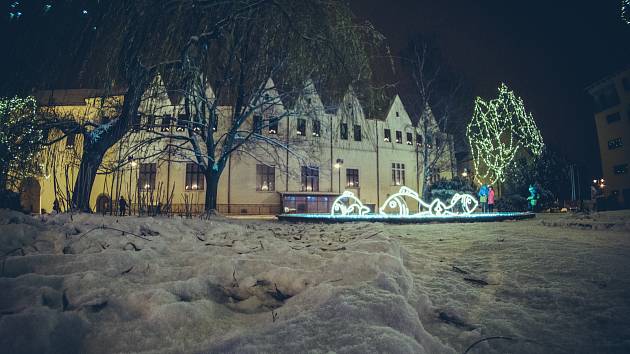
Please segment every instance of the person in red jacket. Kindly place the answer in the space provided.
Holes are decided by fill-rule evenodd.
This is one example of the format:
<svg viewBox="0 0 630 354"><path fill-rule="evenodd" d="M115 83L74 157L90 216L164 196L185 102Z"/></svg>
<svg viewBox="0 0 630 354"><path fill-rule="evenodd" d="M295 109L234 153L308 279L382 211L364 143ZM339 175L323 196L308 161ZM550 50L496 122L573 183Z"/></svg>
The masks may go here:
<svg viewBox="0 0 630 354"><path fill-rule="evenodd" d="M488 212L492 213L494 210L495 198L495 194L494 190L492 186L489 186L488 197Z"/></svg>

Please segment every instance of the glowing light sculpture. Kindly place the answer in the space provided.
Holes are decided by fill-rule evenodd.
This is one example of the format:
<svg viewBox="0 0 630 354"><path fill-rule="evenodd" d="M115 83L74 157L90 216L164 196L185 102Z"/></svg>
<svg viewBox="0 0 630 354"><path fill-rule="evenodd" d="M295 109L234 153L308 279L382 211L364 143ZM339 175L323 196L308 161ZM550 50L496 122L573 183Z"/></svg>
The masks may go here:
<svg viewBox="0 0 630 354"><path fill-rule="evenodd" d="M379 209L378 214L383 216L394 214L399 217L440 216L451 216L468 215L474 212L478 205L478 201L472 195L456 193L451 199L448 205L439 199L435 199L430 203L425 202L419 197L418 193L407 187L403 186L398 192L389 197ZM350 191L344 191L333 203L330 214L332 216L364 216L369 214L370 210ZM410 198L416 201L420 209L417 213L411 214L405 198ZM461 212L454 211L457 205L461 206ZM397 211L393 213L387 213L392 209Z"/></svg>
<svg viewBox="0 0 630 354"><path fill-rule="evenodd" d="M343 194L336 198L332 206L330 214L333 216L336 215L348 216L349 215L365 215L369 213L370 209L362 204L362 203L352 192L348 191L344 191Z"/></svg>
<svg viewBox="0 0 630 354"><path fill-rule="evenodd" d="M473 196L466 194L462 194L456 193L451 199L448 205L439 199L435 199L430 203L425 202L419 197L418 193L407 187L402 186L399 192L389 197L379 209L380 215L388 215L387 209L398 209L397 215L401 217L413 216L411 217L422 216L454 216L471 214L478 207L478 202ZM410 198L415 200L418 204L420 210L416 214L411 214L405 198ZM453 211L458 204L461 204L461 212L457 212Z"/></svg>
<svg viewBox="0 0 630 354"><path fill-rule="evenodd" d="M475 106L472 119L467 128L466 134L470 144L474 167L476 172L475 179L480 183L492 184L504 181L506 170L513 162L518 150L528 151L537 157L541 154L544 146L541 134L537 127L531 114L525 111L523 100L508 89L506 85L502 83L499 87L498 98L486 101L478 96L475 101Z"/></svg>

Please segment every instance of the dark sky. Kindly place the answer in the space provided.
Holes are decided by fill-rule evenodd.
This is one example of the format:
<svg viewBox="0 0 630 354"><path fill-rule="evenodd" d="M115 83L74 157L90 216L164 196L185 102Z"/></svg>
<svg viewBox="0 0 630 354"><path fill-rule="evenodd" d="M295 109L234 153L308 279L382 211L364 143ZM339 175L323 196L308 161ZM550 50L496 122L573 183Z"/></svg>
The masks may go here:
<svg viewBox="0 0 630 354"><path fill-rule="evenodd" d="M553 0L508 1L432 0L350 0L351 5L358 16L367 19L386 36L394 54L406 47L410 38L418 34L434 36L444 56L456 71L463 76L472 89L474 95L489 98L496 96L497 85L502 81L523 98L527 109L532 113L542 131L545 142L574 161L584 166L586 175L600 173L599 153L590 97L584 90L589 84L630 65L630 25L625 25L620 19L620 0L575 1Z"/></svg>

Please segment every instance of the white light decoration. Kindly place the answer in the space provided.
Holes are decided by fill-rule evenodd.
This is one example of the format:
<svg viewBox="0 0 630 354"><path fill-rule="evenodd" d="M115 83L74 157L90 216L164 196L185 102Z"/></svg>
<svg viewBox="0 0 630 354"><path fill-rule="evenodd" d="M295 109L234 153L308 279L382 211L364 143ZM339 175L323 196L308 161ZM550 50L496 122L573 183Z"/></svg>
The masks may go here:
<svg viewBox="0 0 630 354"><path fill-rule="evenodd" d="M395 214L400 217L437 216L450 216L467 215L473 213L478 205L477 201L472 195L456 193L451 199L448 205L439 199L434 199L431 203L427 203L420 198L418 193L407 187L403 186L398 192L389 197L379 209L378 214L385 215ZM333 203L330 214L332 216L367 215L370 211L368 207L364 206L358 198L350 191L344 191ZM405 198L410 198L416 200L419 210L417 213L411 214ZM454 211L457 205L461 205L461 212ZM396 210L392 213L388 213L387 210Z"/></svg>
<svg viewBox="0 0 630 354"><path fill-rule="evenodd" d="M369 213L370 209L362 204L360 200L350 191L345 191L338 197L337 197L333 203L330 214L333 216L338 215L344 216L349 215L365 215Z"/></svg>
<svg viewBox="0 0 630 354"><path fill-rule="evenodd" d="M506 171L513 162L518 151L527 151L537 157L541 154L544 146L541 134L537 127L531 114L525 111L523 100L508 89L506 85L502 83L499 87L498 98L486 101L477 96L472 119L467 128L466 134L470 145L475 171L475 179L480 183L493 184L504 181Z"/></svg>
<svg viewBox="0 0 630 354"><path fill-rule="evenodd" d="M625 24L630 25L630 0L622 0L621 11L621 18Z"/></svg>

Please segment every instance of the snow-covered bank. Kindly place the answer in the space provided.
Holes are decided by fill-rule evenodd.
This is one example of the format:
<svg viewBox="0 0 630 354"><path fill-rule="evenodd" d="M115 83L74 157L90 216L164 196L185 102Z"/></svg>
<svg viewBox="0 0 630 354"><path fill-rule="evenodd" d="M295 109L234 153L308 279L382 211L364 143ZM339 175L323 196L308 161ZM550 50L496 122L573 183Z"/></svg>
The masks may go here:
<svg viewBox="0 0 630 354"><path fill-rule="evenodd" d="M71 221L69 214L34 218L6 211L0 211L0 251L3 255L0 273L0 348L12 353L79 352L329 352L455 353L424 329L418 313L431 307L428 300L417 302L413 277L403 265L402 250L383 225L364 224L346 225L298 225L221 219L194 220L76 215Z"/></svg>

